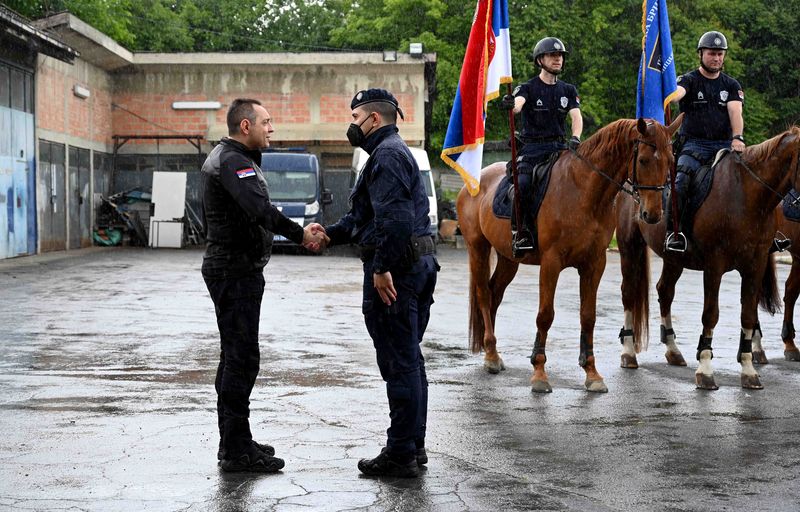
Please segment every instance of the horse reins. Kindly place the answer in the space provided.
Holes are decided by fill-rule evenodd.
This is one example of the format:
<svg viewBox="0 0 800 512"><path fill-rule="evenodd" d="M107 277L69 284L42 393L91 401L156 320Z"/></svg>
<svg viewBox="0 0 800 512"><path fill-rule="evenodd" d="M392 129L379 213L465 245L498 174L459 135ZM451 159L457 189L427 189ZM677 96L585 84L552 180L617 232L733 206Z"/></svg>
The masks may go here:
<svg viewBox="0 0 800 512"><path fill-rule="evenodd" d="M592 171L603 177L615 185L621 191L631 196L638 205L640 201L638 190L649 190L660 191L664 189L665 185L639 185L637 172L638 164L638 152L639 144L645 144L657 150L656 144L639 139L634 140L632 172L628 176L632 176L621 182L619 182L597 167L590 161L580 155L575 148L570 148L570 152L580 160L587 164ZM630 184L630 189L624 185Z"/></svg>
<svg viewBox="0 0 800 512"><path fill-rule="evenodd" d="M797 206L800 202L800 197L796 197L790 192L785 195L780 194L780 193L767 183L751 169L749 165L743 160L740 152L734 152L734 160L748 171L749 174L759 183L765 188L773 193L782 200L788 195L792 197L791 206ZM795 181L799 170L800 170L800 155L799 157L794 171Z"/></svg>

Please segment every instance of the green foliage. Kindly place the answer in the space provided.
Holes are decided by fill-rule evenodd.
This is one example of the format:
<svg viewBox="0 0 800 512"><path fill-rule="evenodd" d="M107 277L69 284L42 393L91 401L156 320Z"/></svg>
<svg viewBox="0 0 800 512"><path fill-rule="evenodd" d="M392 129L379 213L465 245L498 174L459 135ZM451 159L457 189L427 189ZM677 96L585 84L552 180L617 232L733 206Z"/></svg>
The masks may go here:
<svg viewBox="0 0 800 512"><path fill-rule="evenodd" d="M423 42L426 52L437 53L436 82L429 142L432 153L437 156L445 134L475 8L476 0L261 0L254 2L243 0L4 0L9 7L32 19L66 9L130 49L138 51L317 51L329 49L407 50L409 42ZM697 68L696 42L706 30L719 30L727 34L730 47L725 71L739 80L745 90L745 134L749 143L758 142L800 121L800 38L796 37L800 22L800 0L668 0L676 69L680 74ZM530 78L536 71L529 58L533 45L541 38L552 34L563 39L570 51L562 78L576 85L581 96L586 136L612 120L635 115L635 90L642 35L642 0L595 0L589 3L570 0L509 0L513 66L516 84ZM487 140L508 138L507 115L493 101L487 116Z"/></svg>

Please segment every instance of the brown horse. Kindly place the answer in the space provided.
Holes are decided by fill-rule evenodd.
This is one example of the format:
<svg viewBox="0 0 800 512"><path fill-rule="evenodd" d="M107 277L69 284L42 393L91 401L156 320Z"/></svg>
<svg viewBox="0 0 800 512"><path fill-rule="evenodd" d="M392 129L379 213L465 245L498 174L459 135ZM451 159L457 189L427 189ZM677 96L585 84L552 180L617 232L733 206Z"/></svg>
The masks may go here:
<svg viewBox="0 0 800 512"><path fill-rule="evenodd" d="M621 335L623 343L622 368L637 368L635 353L646 347L647 335L649 272L647 246L663 258L663 269L657 286L661 315L661 340L667 347L666 357L669 364L678 365L686 364L676 344L672 327L671 308L677 282L685 268L703 271L704 289L703 330L697 350L698 367L695 378L697 387L703 389L717 389L711 367L713 330L719 318L718 296L722 274L736 269L741 276L741 332L738 360L741 364L741 384L744 388L759 389L763 387L752 363L752 340L757 321L757 304L772 314L779 309L774 260L767 254L777 228L773 211L781 199L798 180L798 150L800 146L800 128L793 128L758 145L747 148L741 155L731 154L722 159L717 166L711 190L694 218L692 243L686 253L664 253L665 223L645 224L634 217L634 203L623 197L618 206L617 236L621 255L622 277L622 298L625 311L625 323Z"/></svg>
<svg viewBox="0 0 800 512"><path fill-rule="evenodd" d="M639 216L646 222L657 222L662 216L661 190L673 159L669 140L681 122L677 120L669 129L652 121L618 120L601 129L582 144L576 152L563 152L552 169L548 188L538 214L538 248L521 259L512 257L510 220L497 218L492 212L492 201L507 166L502 162L493 164L482 170L479 193L472 198L464 188L459 194L457 205L460 228L468 250L470 265L470 336L473 353L485 350L485 368L494 374L505 368L496 348L494 326L497 310L506 288L516 274L520 263L540 265L539 304L536 339L531 360L534 370L531 381L534 392L551 392L545 371L547 334L554 317L554 295L559 274L565 267L576 267L580 275L580 316L581 330L579 363L586 372L586 389L601 393L608 390L596 369L593 351L593 331L596 315L596 293L606 262L605 253L614 229L614 199L623 187L639 205ZM490 280L490 256L492 247L497 253L497 263Z"/></svg>
<svg viewBox="0 0 800 512"><path fill-rule="evenodd" d="M792 257L792 264L790 273L785 283L784 298L784 315L781 335L784 345L784 356L787 361L800 361L800 351L795 343L795 330L793 322L794 308L800 292L800 222L787 220L783 213L782 204L775 209L775 217L777 225L777 236L781 238L789 238L794 243L788 250ZM767 359L761 343L760 333L757 329L753 339L753 357L754 363L767 364Z"/></svg>

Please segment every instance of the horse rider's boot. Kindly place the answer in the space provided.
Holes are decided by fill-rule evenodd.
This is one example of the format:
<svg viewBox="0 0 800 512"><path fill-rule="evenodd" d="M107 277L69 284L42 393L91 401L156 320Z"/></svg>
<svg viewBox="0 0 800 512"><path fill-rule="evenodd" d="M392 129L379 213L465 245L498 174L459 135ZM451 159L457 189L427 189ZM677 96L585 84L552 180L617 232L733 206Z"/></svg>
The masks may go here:
<svg viewBox="0 0 800 512"><path fill-rule="evenodd" d="M666 229L665 248L667 251L680 252L685 252L687 247L687 240L685 235L679 230L676 234L673 230L673 220L672 201L670 199L666 201L665 215Z"/></svg>
<svg viewBox="0 0 800 512"><path fill-rule="evenodd" d="M519 258L523 256L525 252L531 251L535 249L532 235L527 226L523 226L522 229L512 232L512 253L515 258Z"/></svg>
<svg viewBox="0 0 800 512"><path fill-rule="evenodd" d="M787 238L775 238L772 245L770 246L769 253L771 254L777 252L782 252L786 250L791 247L792 243L791 239Z"/></svg>

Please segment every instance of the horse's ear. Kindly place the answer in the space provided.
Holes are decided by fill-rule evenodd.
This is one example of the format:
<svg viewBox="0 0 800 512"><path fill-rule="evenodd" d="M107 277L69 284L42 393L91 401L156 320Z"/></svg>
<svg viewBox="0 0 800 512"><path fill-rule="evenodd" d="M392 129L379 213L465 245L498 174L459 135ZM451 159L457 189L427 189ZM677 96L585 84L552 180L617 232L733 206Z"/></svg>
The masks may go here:
<svg viewBox="0 0 800 512"><path fill-rule="evenodd" d="M669 125L668 129L670 136L671 137L675 134L682 123L684 115L684 113L680 113L676 119Z"/></svg>
<svg viewBox="0 0 800 512"><path fill-rule="evenodd" d="M646 135L647 133L647 122L642 118L638 118L637 123L637 129L641 135Z"/></svg>

